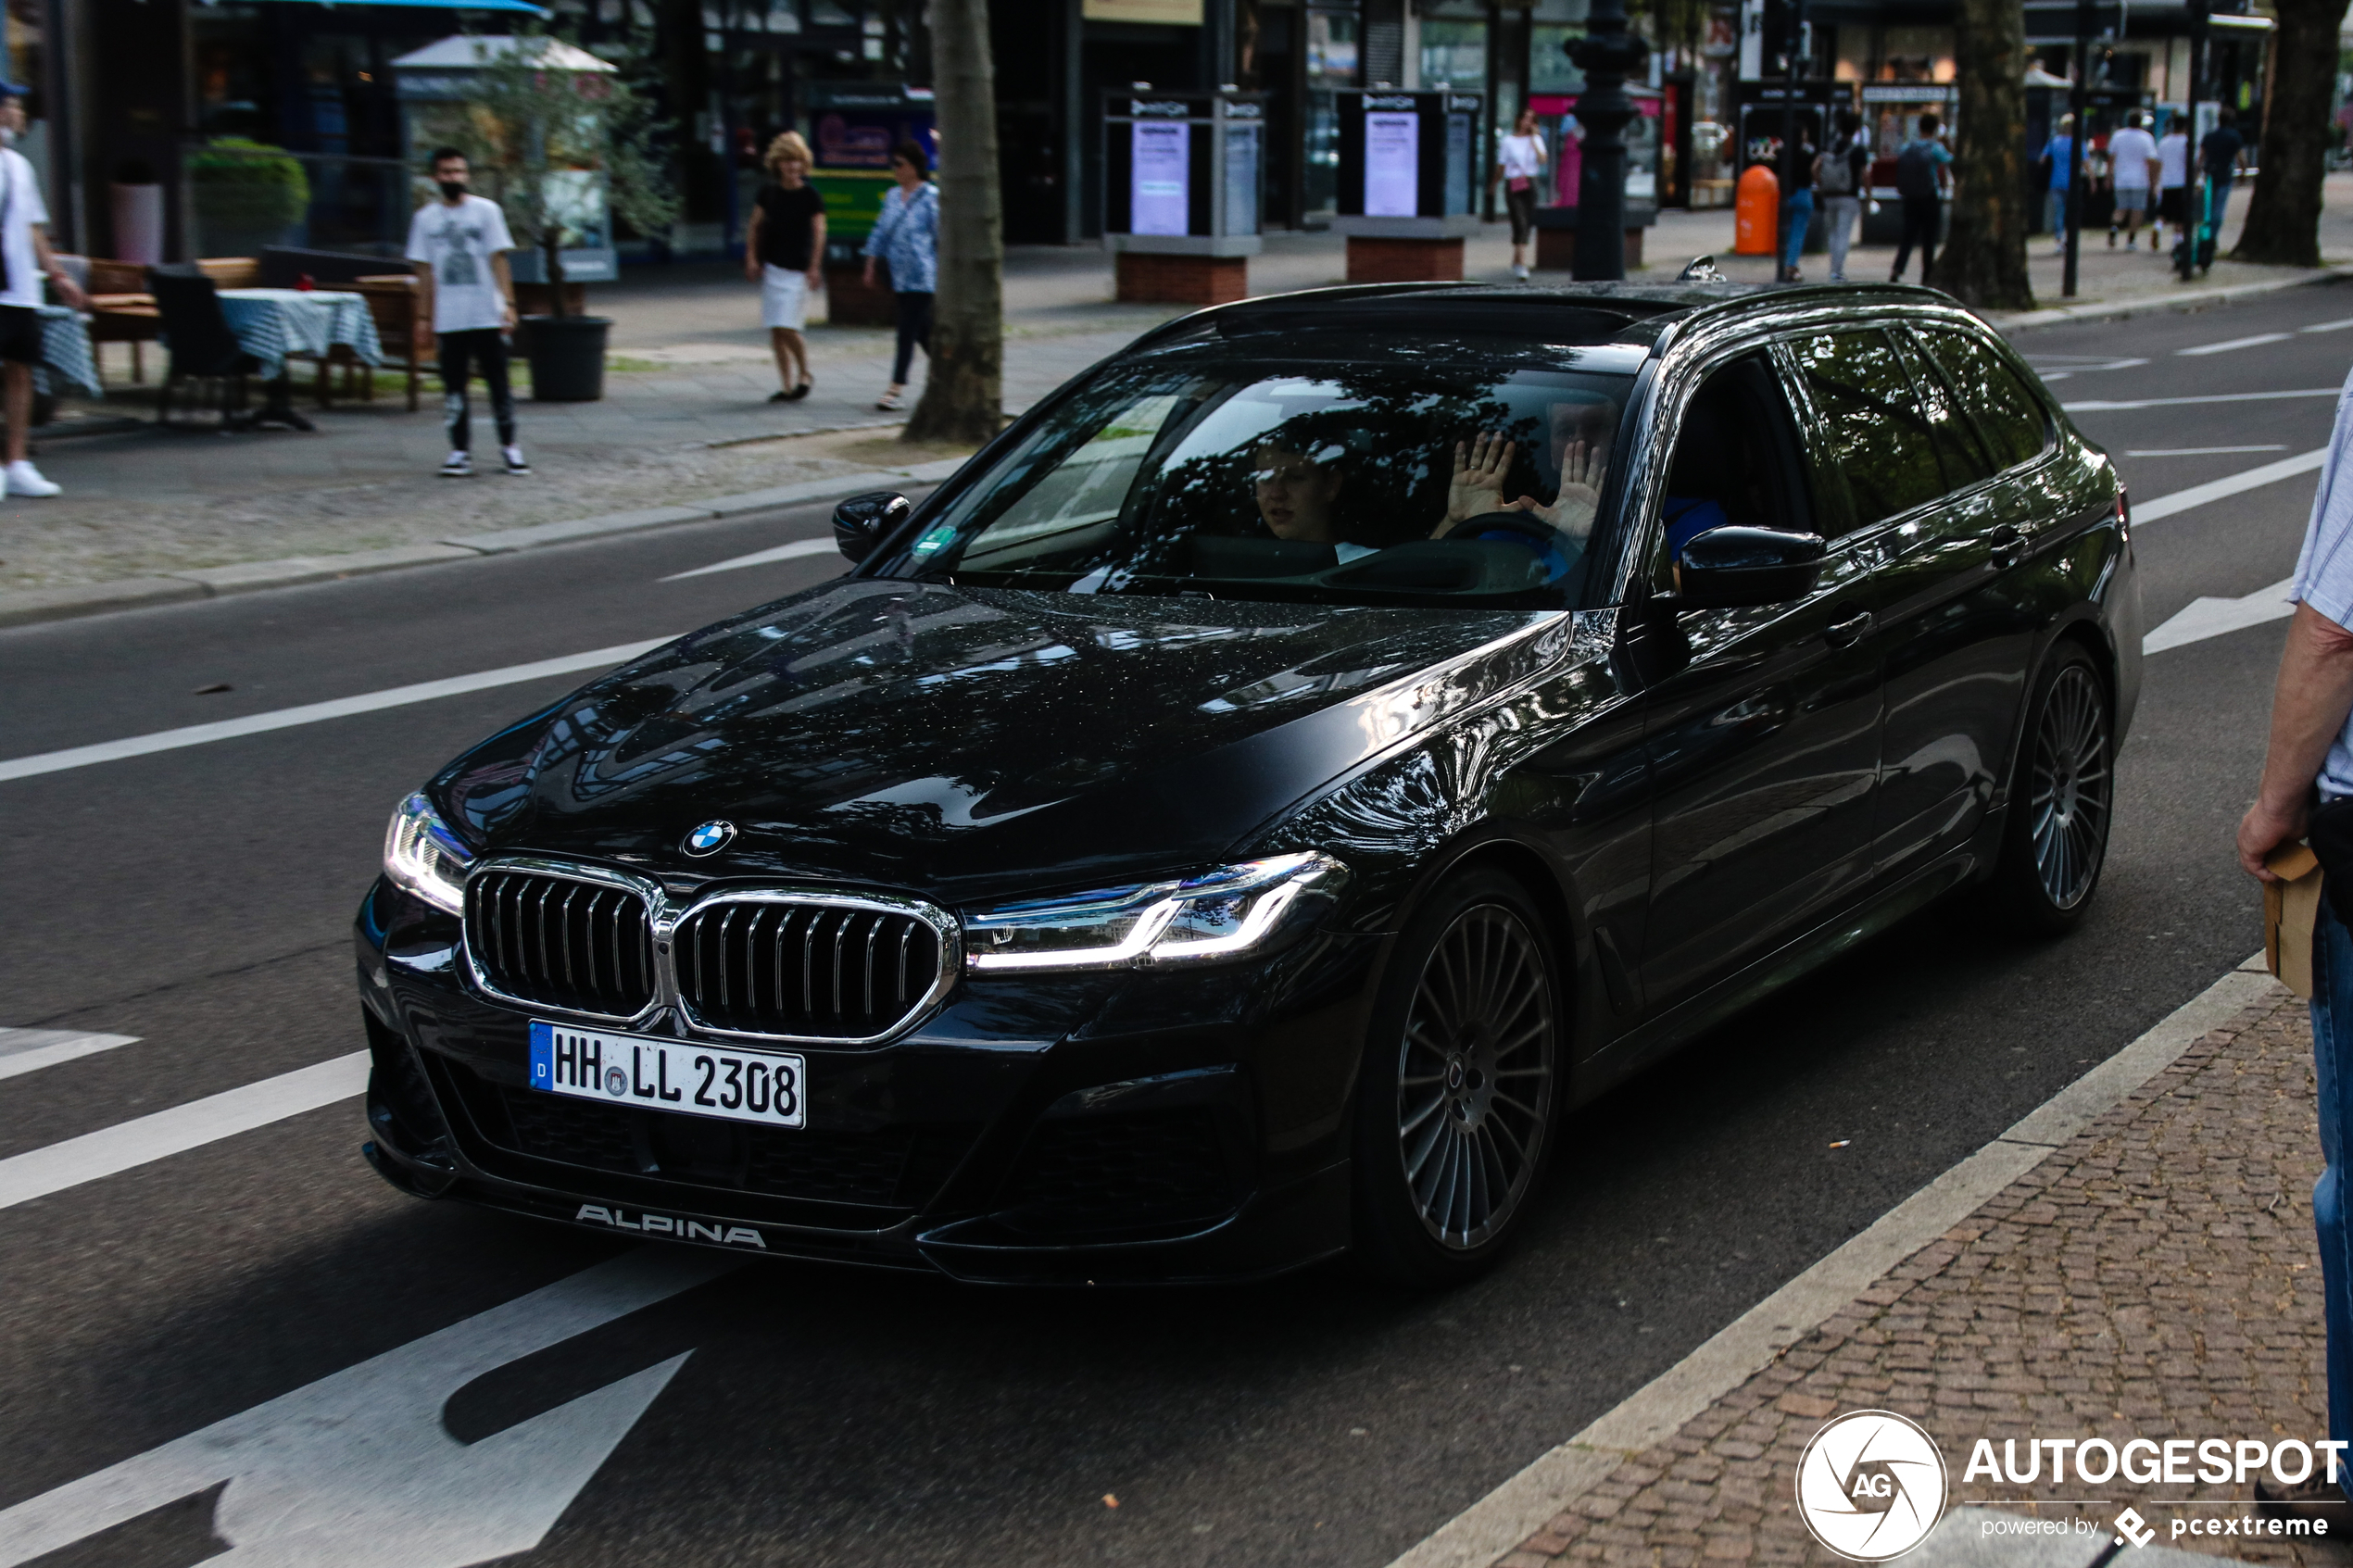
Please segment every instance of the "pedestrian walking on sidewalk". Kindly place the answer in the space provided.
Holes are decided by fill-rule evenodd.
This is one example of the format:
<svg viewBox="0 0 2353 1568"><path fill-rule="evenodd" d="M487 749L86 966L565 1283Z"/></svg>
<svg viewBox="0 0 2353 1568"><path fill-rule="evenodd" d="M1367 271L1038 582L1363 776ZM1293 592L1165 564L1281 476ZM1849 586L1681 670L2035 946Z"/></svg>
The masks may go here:
<svg viewBox="0 0 2353 1568"><path fill-rule="evenodd" d="M1537 129L1534 110L1523 108L1516 120L1513 132L1499 140L1496 160L1490 182L1491 200L1494 183L1502 182L1512 232L1512 275L1524 282L1530 276L1526 251L1532 233L1537 202L1537 182L1546 168L1547 153Z"/></svg>
<svg viewBox="0 0 2353 1568"><path fill-rule="evenodd" d="M2137 110L2126 114L2124 126L2110 136L2108 151L2111 165L2115 203L2108 237L2108 246L2116 247L2120 224L2124 228L2126 250L2137 249L2138 228L2148 219L2151 191L2160 162L2157 142L2144 127L2144 118ZM2157 231L2152 227L2151 249L2158 247Z"/></svg>
<svg viewBox="0 0 2353 1568"><path fill-rule="evenodd" d="M1933 114L1921 114L1918 122L1918 135L1899 148L1896 160L1896 184L1901 204L1902 228L1890 282L1901 282L1908 257L1916 244L1921 256L1921 281L1925 285L1931 275L1939 234L1946 165L1953 163L1953 155L1938 137L1941 120Z"/></svg>
<svg viewBox="0 0 2353 1568"><path fill-rule="evenodd" d="M472 476L469 383L477 370L489 390L492 413L508 475L522 476L531 471L518 443L506 336L517 321L508 252L514 245L500 206L470 192L470 164L462 150L446 146L433 153L429 166L439 197L420 207L412 219L406 249L407 259L426 264L425 280L438 347L449 452L439 471L445 478Z"/></svg>
<svg viewBox="0 0 2353 1568"><path fill-rule="evenodd" d="M889 169L897 186L887 194L865 247L864 282L873 286L877 259L888 267L898 309L898 332L891 383L875 407L883 412L900 409L915 348L920 345L928 357L937 275L939 206L937 187L927 181L928 160L921 144L909 138L896 144Z"/></svg>
<svg viewBox="0 0 2353 1568"><path fill-rule="evenodd" d="M1796 132L1798 144L1793 157L1788 159L1790 176L1782 205L1782 239L1781 275L1784 282L1801 281L1799 261L1815 213L1814 176L1818 156L1810 124L1801 119Z"/></svg>
<svg viewBox="0 0 2353 1568"><path fill-rule="evenodd" d="M808 144L799 132L788 131L774 138L763 158L773 181L758 195L746 241L745 267L748 280L761 285L763 324L768 328L783 386L768 401L784 402L803 400L813 387L803 334L809 295L822 290L826 219L822 199L807 180L813 162Z"/></svg>
<svg viewBox="0 0 2353 1568"><path fill-rule="evenodd" d="M28 458L33 398L33 369L43 359L43 330L40 312L44 277L55 285L64 303L79 310L87 307L86 295L51 252L46 233L47 215L37 174L30 161L13 148L26 126L22 87L0 80L0 407L6 417L5 493L11 496L44 497L58 495L62 487L44 477Z"/></svg>
<svg viewBox="0 0 2353 1568"><path fill-rule="evenodd" d="M2245 159L2245 139L2236 128L2234 109L2225 107L2219 111L2217 127L2200 141L2199 161L2208 184L2208 211L2211 235L2219 246L2229 201L2236 175Z"/></svg>
<svg viewBox="0 0 2353 1568"><path fill-rule="evenodd" d="M2176 245L2186 243L2189 237L2187 194L2188 142L2185 117L2176 117L2158 144L2158 223L2172 225ZM2153 233L2152 245L2155 249L2158 240Z"/></svg>
<svg viewBox="0 0 2353 1568"><path fill-rule="evenodd" d="M2276 683L2269 743L2258 796L2240 824L2236 845L2243 865L2261 881L2276 880L2263 863L2271 851L2307 836L2314 794L2325 805L2353 797L2353 378L2349 378L2338 402L2334 430L2293 582L2294 612ZM2353 866L2323 863L2323 890L2312 941L2310 1009L2315 1040L2319 1137L2326 1168L2313 1191L2312 1207L2322 1271L2329 1436L2353 1441L2353 1178L2347 1177L2348 1139L2353 1137L2353 939L2335 906L2353 881ZM2288 1487L2257 1480L2256 1499L2329 1518L2338 1529L2353 1524L2345 1491L2318 1466L2305 1484Z"/></svg>
<svg viewBox="0 0 2353 1568"><path fill-rule="evenodd" d="M2039 160L2046 171L2045 224L2052 236L2055 255L2064 254L2066 243L2068 194L2070 187L2074 118L2070 113L2060 117L2058 131L2048 139Z"/></svg>
<svg viewBox="0 0 2353 1568"><path fill-rule="evenodd" d="M1867 180L1869 157L1861 141L1861 119L1852 109L1838 112L1836 133L1816 161L1814 182L1827 233L1831 281L1845 282L1845 267Z"/></svg>

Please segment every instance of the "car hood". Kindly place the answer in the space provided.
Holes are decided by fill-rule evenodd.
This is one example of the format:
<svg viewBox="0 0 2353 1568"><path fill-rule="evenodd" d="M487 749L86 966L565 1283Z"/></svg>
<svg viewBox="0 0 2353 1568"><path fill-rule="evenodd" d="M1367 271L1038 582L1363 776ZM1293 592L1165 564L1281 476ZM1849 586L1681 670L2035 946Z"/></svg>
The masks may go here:
<svg viewBox="0 0 2353 1568"><path fill-rule="evenodd" d="M1316 787L1562 652L1568 617L1559 612L1474 612L976 590L903 581L845 579L671 643L477 747L438 778L435 794L455 825L487 852L581 853L681 875L820 878L958 897L1003 887L1050 887L1193 865L1220 857ZM714 818L735 824L734 839L706 859L685 855L685 834Z"/></svg>

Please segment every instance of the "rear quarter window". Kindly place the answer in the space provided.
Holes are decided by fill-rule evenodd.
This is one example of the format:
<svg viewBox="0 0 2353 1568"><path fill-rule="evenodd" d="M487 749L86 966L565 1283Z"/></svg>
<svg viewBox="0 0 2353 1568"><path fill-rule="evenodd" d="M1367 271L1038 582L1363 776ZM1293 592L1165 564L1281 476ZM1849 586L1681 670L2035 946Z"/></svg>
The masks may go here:
<svg viewBox="0 0 2353 1568"><path fill-rule="evenodd" d="M1998 469L2008 469L2034 459L2049 446L2051 423L2044 403L1996 350L1969 332L1950 327L1919 330L1919 337L1954 388L1984 440Z"/></svg>

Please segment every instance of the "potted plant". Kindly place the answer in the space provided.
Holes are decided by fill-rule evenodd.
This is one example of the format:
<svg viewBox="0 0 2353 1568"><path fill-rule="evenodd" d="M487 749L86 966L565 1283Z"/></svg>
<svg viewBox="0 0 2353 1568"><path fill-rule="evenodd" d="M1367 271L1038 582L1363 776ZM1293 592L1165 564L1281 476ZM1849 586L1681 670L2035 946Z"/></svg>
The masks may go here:
<svg viewBox="0 0 2353 1568"><path fill-rule="evenodd" d="M182 163L190 188L202 255L220 256L257 256L263 246L299 241L311 194L301 162L282 149L242 138L221 136L189 153Z"/></svg>
<svg viewBox="0 0 2353 1568"><path fill-rule="evenodd" d="M510 37L476 39L477 73L454 142L467 150L480 193L500 202L515 240L538 253L548 298L548 313L522 319L519 345L531 365L535 398L585 402L601 397L609 318L570 312L563 252L585 243L607 244L607 208L642 232L666 228L678 217L678 204L653 155L655 107L635 56L609 63L555 34L534 31Z"/></svg>

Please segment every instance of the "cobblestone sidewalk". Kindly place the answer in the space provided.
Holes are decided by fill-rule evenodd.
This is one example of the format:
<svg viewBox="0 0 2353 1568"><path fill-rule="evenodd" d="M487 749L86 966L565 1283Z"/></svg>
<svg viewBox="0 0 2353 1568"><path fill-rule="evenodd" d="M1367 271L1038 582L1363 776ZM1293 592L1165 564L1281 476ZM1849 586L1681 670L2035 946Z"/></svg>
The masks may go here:
<svg viewBox="0 0 2353 1568"><path fill-rule="evenodd" d="M1840 1562L1809 1536L1794 1508L1794 1482L1803 1449L1827 1418L1853 1410L1887 1409L1919 1421L1936 1440L1953 1476L1952 1501L2053 1519L2096 1519L2095 1547L2063 1560L2088 1562L2110 1549L2109 1524L2129 1504L2157 1529L2156 1543L2261 1562L2353 1562L2353 1542L2174 1536L2174 1522L2250 1516L2246 1491L2230 1485L1995 1485L1961 1479L1976 1440L2040 1437L2312 1439L2326 1436L2321 1277L2311 1224L2310 1188L2319 1173L2309 1023L2302 1004L2284 992L2195 1044L2172 1065L1659 1446L1629 1459L1501 1562L1499 1568L1607 1563L1687 1568L1705 1562ZM2062 1561L2023 1543L1972 1561Z"/></svg>

